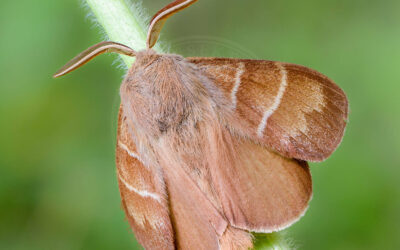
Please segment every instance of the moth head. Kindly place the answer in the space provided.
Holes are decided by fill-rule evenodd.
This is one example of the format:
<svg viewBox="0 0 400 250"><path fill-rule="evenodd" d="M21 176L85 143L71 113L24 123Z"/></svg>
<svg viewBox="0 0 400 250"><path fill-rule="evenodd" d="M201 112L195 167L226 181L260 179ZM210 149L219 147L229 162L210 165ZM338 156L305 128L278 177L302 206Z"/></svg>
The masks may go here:
<svg viewBox="0 0 400 250"><path fill-rule="evenodd" d="M55 78L62 76L82 66L98 55L108 52L114 52L129 56L136 56L137 54L133 49L125 45L116 42L106 41L107 42L102 42L91 47L81 53L70 61L53 75L54 79ZM177 0L163 8L158 12L154 16L151 21L150 24L147 37L147 49L150 50L156 43L159 37L162 28L168 18L174 14L196 2L198 0Z"/></svg>

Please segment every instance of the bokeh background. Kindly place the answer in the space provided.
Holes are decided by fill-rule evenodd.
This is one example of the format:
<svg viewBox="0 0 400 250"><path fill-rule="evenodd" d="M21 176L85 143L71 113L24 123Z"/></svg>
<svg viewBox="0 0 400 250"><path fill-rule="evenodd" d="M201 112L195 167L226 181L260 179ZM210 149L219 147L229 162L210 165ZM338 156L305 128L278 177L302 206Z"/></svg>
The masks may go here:
<svg viewBox="0 0 400 250"><path fill-rule="evenodd" d="M336 81L347 93L351 107L350 121L342 144L332 157L323 163L311 164L314 181L314 196L307 214L286 232L300 249L400 249L400 15L400 0L328 0L282 1L278 0L226 1L202 0L191 8L172 18L165 27L162 38L172 51L187 55L210 56L236 56L283 61L305 65L320 71ZM0 5L0 249L132 249L139 248L130 231L121 209L115 171L114 152L117 113L119 102L118 90L124 71L113 65L116 56L102 56L78 71L61 79L53 80L50 76L72 56L103 39L100 31L86 17L87 13L79 0L18 0L1 0ZM144 5L152 15L170 0L144 0Z"/></svg>

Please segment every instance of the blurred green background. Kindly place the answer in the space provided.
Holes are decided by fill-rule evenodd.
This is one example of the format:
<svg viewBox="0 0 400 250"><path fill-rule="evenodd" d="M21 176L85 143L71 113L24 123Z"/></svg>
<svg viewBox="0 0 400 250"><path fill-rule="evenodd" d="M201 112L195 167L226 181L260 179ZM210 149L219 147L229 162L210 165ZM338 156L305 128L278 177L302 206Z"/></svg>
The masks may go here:
<svg viewBox="0 0 400 250"><path fill-rule="evenodd" d="M227 1L200 0L196 5L174 17L167 23L162 37L165 42L171 44L171 51L200 56L237 56L284 61L309 66L333 78L347 93L351 107L350 121L342 144L332 157L323 163L311 164L314 181L314 196L307 214L296 224L286 231L300 249L400 249L400 31L400 0L329 0L281 1L277 0ZM79 0L18 0L1 0L0 5L0 249L134 249L137 245L121 210L115 170L114 153L117 114L119 103L118 90L124 71L112 65L117 56L103 56L72 74L55 81L50 77L59 67L82 50L103 39L100 31L85 17L87 13ZM170 0L144 0L144 5L151 15Z"/></svg>

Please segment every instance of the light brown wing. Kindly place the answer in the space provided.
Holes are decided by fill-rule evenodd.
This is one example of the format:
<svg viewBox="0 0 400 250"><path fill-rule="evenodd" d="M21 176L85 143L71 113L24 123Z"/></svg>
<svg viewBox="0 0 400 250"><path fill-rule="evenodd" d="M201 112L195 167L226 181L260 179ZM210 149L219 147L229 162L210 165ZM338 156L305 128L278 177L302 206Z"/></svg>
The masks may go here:
<svg viewBox="0 0 400 250"><path fill-rule="evenodd" d="M182 249L215 250L219 249L219 239L226 230L228 223L224 217L211 203L202 191L198 187L195 183L183 170L180 166L175 165L171 165L171 171L166 171L166 180L169 193L172 218L173 224L176 234L177 249Z"/></svg>
<svg viewBox="0 0 400 250"><path fill-rule="evenodd" d="M226 216L233 227L254 232L259 232L268 233L281 230L293 224L304 214L308 207L308 204L312 196L312 180L307 162L285 158L266 149L266 148L247 139L241 139L233 137L230 143L235 153L229 166L212 170L214 181L219 188L219 196Z"/></svg>
<svg viewBox="0 0 400 250"><path fill-rule="evenodd" d="M321 161L330 156L341 142L344 132L348 115L348 102L344 93L335 83L325 76L315 71L305 67L291 64L269 61L215 58L188 58L187 60L197 65L225 94L232 103L235 117L228 125L241 135L261 143L287 157L310 161Z"/></svg>
<svg viewBox="0 0 400 250"><path fill-rule="evenodd" d="M122 107L119 114L116 156L117 171L119 186L123 207L131 227L139 243L147 249L175 249L174 240L174 234L169 214L168 199L163 181L154 170L144 166L136 152L136 147L130 134L131 127L127 124L127 119L123 117Z"/></svg>
<svg viewBox="0 0 400 250"><path fill-rule="evenodd" d="M169 197L173 224L176 234L176 240L178 249L201 249L208 250L219 249L220 242L226 241L224 236L229 225L219 203L212 184L206 161L207 156L198 152L203 152L202 148L210 145L201 143L201 139L206 135L213 137L211 132L205 131L205 128L213 127L209 124L202 122L197 125L196 133L187 132L191 129L181 132L193 134L189 137L172 135L159 141L158 158L161 166L163 166ZM173 147L178 144L179 149Z"/></svg>
<svg viewBox="0 0 400 250"><path fill-rule="evenodd" d="M220 241L225 245L232 241L232 235L240 237L241 241L245 243L245 237L234 229L228 229L228 223L222 213L212 204L207 196L200 190L195 181L188 176L179 164L170 159L171 154L161 155L159 160L166 168L161 177L157 172L144 166L137 152L131 135L136 133L133 127L129 125L129 119L124 118L121 107L119 118L117 153L117 170L120 190L123 206L131 227L140 244L147 249L202 249L206 250L219 249Z"/></svg>
<svg viewBox="0 0 400 250"><path fill-rule="evenodd" d="M212 126L204 134L204 143L207 147L205 153L209 163L210 172L212 177L212 186L216 187L218 197L223 209L224 214L232 227L250 231L267 233L280 230L289 226L298 220L305 212L312 195L312 182L310 172L306 162L285 158L273 152L249 139L241 138L231 134L226 128L216 132Z"/></svg>

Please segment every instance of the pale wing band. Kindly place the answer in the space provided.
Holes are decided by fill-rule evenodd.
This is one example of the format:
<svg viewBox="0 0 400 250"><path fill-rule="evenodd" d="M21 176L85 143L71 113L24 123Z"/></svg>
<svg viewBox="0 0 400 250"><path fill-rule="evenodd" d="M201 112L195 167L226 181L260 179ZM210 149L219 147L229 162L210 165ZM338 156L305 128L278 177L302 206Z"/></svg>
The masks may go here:
<svg viewBox="0 0 400 250"><path fill-rule="evenodd" d="M268 110L266 110L260 123L257 132L258 137L262 138L264 134L264 132L267 126L267 121L278 108L280 104L285 91L288 84L287 81L287 72L285 68L281 63L277 63L277 65L280 70L282 77L280 87L272 105Z"/></svg>
<svg viewBox="0 0 400 250"><path fill-rule="evenodd" d="M231 97L233 109L236 109L237 103L237 93L239 89L241 83L241 79L243 74L245 71L245 64L242 62L240 62L235 76L235 81L234 86L231 93Z"/></svg>

